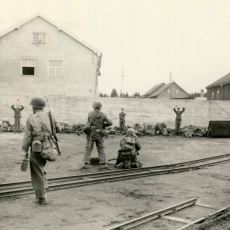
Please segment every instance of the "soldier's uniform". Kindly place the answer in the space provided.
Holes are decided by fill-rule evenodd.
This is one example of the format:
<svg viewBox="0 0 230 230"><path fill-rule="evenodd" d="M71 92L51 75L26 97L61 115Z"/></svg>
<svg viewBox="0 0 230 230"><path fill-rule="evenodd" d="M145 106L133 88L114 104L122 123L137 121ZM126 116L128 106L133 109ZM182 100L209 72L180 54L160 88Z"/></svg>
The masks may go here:
<svg viewBox="0 0 230 230"><path fill-rule="evenodd" d="M47 185L46 171L45 173L44 168L46 161L41 156L40 152L34 152L31 146L34 141L38 140L42 142L46 136L50 136L51 131L51 127L49 118L48 113L42 110L45 106L45 101L40 98L34 98L31 102L32 108L41 109L36 111L29 116L26 122L26 127L24 136L23 140L22 149L25 153L28 153L30 147L31 148L30 161L30 166L32 183L38 203L43 204L47 203L46 189ZM44 125L48 129L44 131Z"/></svg>
<svg viewBox="0 0 230 230"><path fill-rule="evenodd" d="M93 151L94 143L96 143L96 145L99 157L99 164L105 165L106 161L105 157L105 153L104 140L105 132L104 127L112 125L112 122L108 119L106 115L100 111L101 106L103 106L98 102L93 103L94 111L89 112L88 117L88 128L87 126L88 132L86 132L87 138L85 151L84 160L85 164L85 168L89 168L88 167L90 163L90 159L92 151Z"/></svg>
<svg viewBox="0 0 230 230"><path fill-rule="evenodd" d="M119 123L120 129L123 133L125 130L125 117L126 115L123 108L122 108L120 113L119 114Z"/></svg>
<svg viewBox="0 0 230 230"><path fill-rule="evenodd" d="M15 127L15 132L16 132L20 133L21 129L20 131L21 121L21 111L25 108L21 105L12 105L11 107L14 111L14 117L15 123L14 121Z"/></svg>
<svg viewBox="0 0 230 230"><path fill-rule="evenodd" d="M120 142L120 149L118 152L118 157L115 166L121 168L141 167L142 165L138 159L137 155L139 154L138 152L141 148L141 146L135 134L135 130L133 128L129 128L127 131L126 137L125 135Z"/></svg>
<svg viewBox="0 0 230 230"><path fill-rule="evenodd" d="M182 119L182 114L185 110L185 109L184 107L181 111L180 108L175 108L172 110L176 113L175 126L175 132L178 136L180 132L181 123Z"/></svg>

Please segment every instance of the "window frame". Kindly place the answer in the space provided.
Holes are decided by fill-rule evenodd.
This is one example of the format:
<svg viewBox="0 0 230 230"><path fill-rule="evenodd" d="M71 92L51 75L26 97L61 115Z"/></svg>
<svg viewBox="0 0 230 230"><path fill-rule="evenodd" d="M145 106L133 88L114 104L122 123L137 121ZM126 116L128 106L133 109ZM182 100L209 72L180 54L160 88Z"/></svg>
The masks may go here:
<svg viewBox="0 0 230 230"><path fill-rule="evenodd" d="M21 76L24 77L35 77L36 75L36 60L33 58L24 58L22 59L21 60L21 67L20 65L21 71ZM28 75L24 75L23 72L23 67L33 67L34 69L34 73L33 75L29 75L28 73Z"/></svg>
<svg viewBox="0 0 230 230"><path fill-rule="evenodd" d="M41 44L46 44L46 33L44 32L33 32L32 40L32 44L40 45Z"/></svg>
<svg viewBox="0 0 230 230"><path fill-rule="evenodd" d="M48 73L49 77L54 78L63 78L63 60L59 59L52 59L48 60ZM58 65L51 65L52 61L53 63L54 64L55 62L58 63L59 61L60 65ZM53 73L51 75L51 71L52 69ZM56 74L59 73L59 75Z"/></svg>

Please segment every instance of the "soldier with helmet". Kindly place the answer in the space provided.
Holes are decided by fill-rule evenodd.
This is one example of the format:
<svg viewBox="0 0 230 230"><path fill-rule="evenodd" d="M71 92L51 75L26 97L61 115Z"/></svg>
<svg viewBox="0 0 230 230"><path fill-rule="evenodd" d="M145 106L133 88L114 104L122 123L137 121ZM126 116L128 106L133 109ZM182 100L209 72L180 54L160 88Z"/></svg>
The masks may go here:
<svg viewBox="0 0 230 230"><path fill-rule="evenodd" d="M28 153L30 148L30 167L32 183L35 193L37 203L42 205L47 204L47 200L46 189L47 185L46 172L44 171L44 167L46 163L46 160L42 158L41 154L42 144L45 138L49 137L52 133L50 120L48 113L44 111L46 104L45 99L39 98L33 98L30 103L32 107L33 113L28 118L26 122L26 127L22 145L22 149L25 155L25 159L28 159ZM53 127L56 127L56 124L53 124Z"/></svg>
<svg viewBox="0 0 230 230"><path fill-rule="evenodd" d="M142 165L138 159L137 155L139 155L139 152L138 152L141 148L141 146L136 135L135 136L136 131L132 128L129 128L127 131L125 136L124 136L120 142L120 150L118 150L118 155L115 167L122 168L134 168L141 167Z"/></svg>
<svg viewBox="0 0 230 230"><path fill-rule="evenodd" d="M88 169L90 165L90 159L92 151L93 151L94 143L96 144L97 149L99 157L99 163L101 166L101 168L106 168L105 148L104 145L105 127L113 125L112 124L112 123L107 117L104 113L101 112L102 103L98 102L94 102L92 106L93 106L93 111L89 112L88 117L88 121L86 127L84 131L85 132L87 137L84 158L84 164L83 169Z"/></svg>

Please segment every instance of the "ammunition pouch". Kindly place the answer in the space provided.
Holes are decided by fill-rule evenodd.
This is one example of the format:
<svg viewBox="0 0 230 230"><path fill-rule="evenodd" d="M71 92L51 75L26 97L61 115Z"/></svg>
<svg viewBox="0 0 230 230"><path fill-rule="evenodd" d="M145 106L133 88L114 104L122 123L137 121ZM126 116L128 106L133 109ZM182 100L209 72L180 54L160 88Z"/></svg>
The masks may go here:
<svg viewBox="0 0 230 230"><path fill-rule="evenodd" d="M32 143L31 149L32 147L32 152L39 152L39 154L42 150L42 144L40 140L34 140Z"/></svg>

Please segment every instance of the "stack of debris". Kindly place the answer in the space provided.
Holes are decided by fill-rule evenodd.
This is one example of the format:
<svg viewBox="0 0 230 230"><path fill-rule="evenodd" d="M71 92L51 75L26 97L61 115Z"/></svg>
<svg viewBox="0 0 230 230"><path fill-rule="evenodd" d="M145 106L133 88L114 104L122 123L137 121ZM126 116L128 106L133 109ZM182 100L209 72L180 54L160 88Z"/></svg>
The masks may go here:
<svg viewBox="0 0 230 230"><path fill-rule="evenodd" d="M14 130L14 125L13 125L8 121L3 120L1 121L0 122L0 132L13 132Z"/></svg>
<svg viewBox="0 0 230 230"><path fill-rule="evenodd" d="M165 123L159 123L153 124L149 123L145 123L142 125L138 123L136 123L133 128L137 131L137 135L142 136L146 135L151 136L161 135L164 136L171 136L175 135L175 130L171 128L167 128L167 127ZM207 136L208 129L206 128L193 126L193 125L183 127L180 131L180 135L186 137L186 138L197 137L203 137ZM84 133L85 124L81 124L81 123L71 125L71 124L63 122L59 122L58 124L58 128L60 133L75 133L79 135L83 133ZM14 125L13 125L8 121L2 121L4 120L0 121L0 132L13 132L14 130ZM126 132L121 132L119 127L117 126L113 126L115 127L107 127L106 130L106 137L108 137L108 135L120 135L125 133ZM126 130L131 127L129 126L128 126L124 129ZM24 129L22 126L22 130Z"/></svg>
<svg viewBox="0 0 230 230"><path fill-rule="evenodd" d="M187 138L196 137L203 137L207 136L207 132L208 130L207 128L192 126L194 125L191 125L183 127L180 131L182 133L180 134Z"/></svg>

